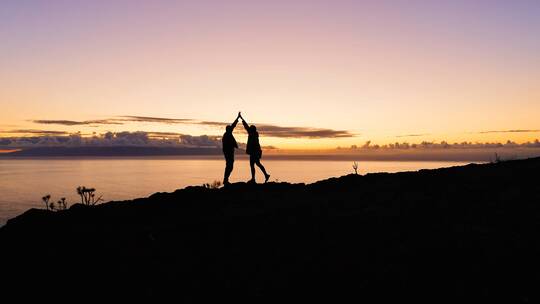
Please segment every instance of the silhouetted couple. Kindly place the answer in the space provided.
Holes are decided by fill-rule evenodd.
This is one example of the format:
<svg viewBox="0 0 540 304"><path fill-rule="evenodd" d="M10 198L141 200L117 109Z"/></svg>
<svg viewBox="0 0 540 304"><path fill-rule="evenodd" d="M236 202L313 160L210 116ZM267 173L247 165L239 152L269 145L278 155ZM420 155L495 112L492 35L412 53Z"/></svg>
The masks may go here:
<svg viewBox="0 0 540 304"><path fill-rule="evenodd" d="M265 177L265 184L269 179L270 175L266 171L260 160L262 156L262 150L259 141L259 136L256 127L253 125L249 126L239 112L237 117L231 125L226 125L226 131L222 138L222 149L226 160L226 164L223 185L229 185L229 177L233 169L235 149L239 147L232 133L237 124L239 119L242 119L242 123L248 134L248 138L246 152L250 157L251 180L248 182L255 183L255 165L259 166Z"/></svg>

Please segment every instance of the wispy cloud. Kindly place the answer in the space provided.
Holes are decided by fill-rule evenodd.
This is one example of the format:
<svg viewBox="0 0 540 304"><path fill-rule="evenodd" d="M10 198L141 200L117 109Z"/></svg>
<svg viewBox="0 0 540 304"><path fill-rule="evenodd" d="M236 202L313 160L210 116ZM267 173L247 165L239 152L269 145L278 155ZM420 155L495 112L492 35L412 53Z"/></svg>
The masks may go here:
<svg viewBox="0 0 540 304"><path fill-rule="evenodd" d="M254 123L263 136L269 137L288 138L309 138L313 139L320 138L336 138L353 137L357 135L345 130L336 130L324 128L300 127L288 127L269 124L262 124ZM231 123L212 121L200 121L196 124L214 127L223 127Z"/></svg>
<svg viewBox="0 0 540 304"><path fill-rule="evenodd" d="M40 124L45 124L49 125L51 124L69 126L91 125L122 125L123 123L117 120L113 119L105 119L101 120L89 120L85 121L63 120L32 120L33 123Z"/></svg>
<svg viewBox="0 0 540 304"><path fill-rule="evenodd" d="M230 122L226 122L208 121L198 121L193 123L196 123L194 124L209 126L218 127L222 127L231 124Z"/></svg>
<svg viewBox="0 0 540 304"><path fill-rule="evenodd" d="M509 130L494 130L477 132L480 134L499 133L531 133L540 132L540 130L536 129L513 129Z"/></svg>
<svg viewBox="0 0 540 304"><path fill-rule="evenodd" d="M121 117L120 121L139 122L148 122L157 123L174 124L178 124L193 123L196 121L192 119L182 118L164 118L158 117L136 116L119 116Z"/></svg>
<svg viewBox="0 0 540 304"><path fill-rule="evenodd" d="M30 121L37 124L51 124L69 126L79 126L88 125L92 126L101 125L122 125L129 122L146 122L153 123L176 124L180 124L197 123L199 122L193 119L175 118L149 117L145 116L128 116L120 116L113 118L104 119L96 120L87 120L83 121L69 120L61 119L63 120L51 120L47 119L33 120Z"/></svg>
<svg viewBox="0 0 540 304"><path fill-rule="evenodd" d="M223 128L231 122L209 121L187 118L166 118L160 117L138 116L125 115L114 118L99 120L76 121L72 120L33 120L34 123L43 124L55 124L69 126L85 125L90 126L113 124L119 125L131 122L138 123L144 122L148 123L171 124L183 124L198 125L217 128ZM255 123L262 136L268 137L287 138L306 138L310 139L331 138L344 138L357 136L358 135L346 130L337 130L326 128L302 127L291 127L268 124L261 124ZM181 136L181 133L161 132L150 132L150 137Z"/></svg>
<svg viewBox="0 0 540 304"><path fill-rule="evenodd" d="M337 130L321 128L301 127L285 127L273 125L262 124L257 127L263 135L268 137L289 138L309 138L313 139L326 138L342 138L353 137L357 135L345 130Z"/></svg>
<svg viewBox="0 0 540 304"><path fill-rule="evenodd" d="M65 131L44 130L30 129L20 129L16 130L10 130L0 131L0 133L9 134L24 134L43 135L68 135L69 133Z"/></svg>
<svg viewBox="0 0 540 304"><path fill-rule="evenodd" d="M155 137L159 138L170 137L179 137L184 135L186 134L175 132L154 132L150 131L152 132L145 132L147 133L149 137Z"/></svg>
<svg viewBox="0 0 540 304"><path fill-rule="evenodd" d="M398 138L407 137L418 137L431 135L428 133L424 133L426 134L407 134L394 136Z"/></svg>

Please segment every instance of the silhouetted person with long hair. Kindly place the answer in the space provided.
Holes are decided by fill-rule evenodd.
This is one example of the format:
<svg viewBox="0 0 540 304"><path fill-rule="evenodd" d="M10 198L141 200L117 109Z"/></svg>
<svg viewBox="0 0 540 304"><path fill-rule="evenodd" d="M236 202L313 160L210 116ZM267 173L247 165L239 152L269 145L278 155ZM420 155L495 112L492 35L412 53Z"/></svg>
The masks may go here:
<svg viewBox="0 0 540 304"><path fill-rule="evenodd" d="M226 125L226 131L223 135L222 140L222 150L225 158L226 164L225 168L223 184L226 185L230 184L229 177L233 169L234 161L234 157L235 149L239 147L232 133L237 124L240 117L240 111L237 117L234 122L230 125Z"/></svg>
<svg viewBox="0 0 540 304"><path fill-rule="evenodd" d="M262 150L259 141L259 135L255 126L253 125L249 126L239 112L239 117L242 119L242 123L244 127L248 134L248 138L246 152L250 157L251 178L250 182L255 183L255 165L257 165L265 175L265 184L269 179L270 175L266 171L264 167L261 163L260 160L262 156Z"/></svg>

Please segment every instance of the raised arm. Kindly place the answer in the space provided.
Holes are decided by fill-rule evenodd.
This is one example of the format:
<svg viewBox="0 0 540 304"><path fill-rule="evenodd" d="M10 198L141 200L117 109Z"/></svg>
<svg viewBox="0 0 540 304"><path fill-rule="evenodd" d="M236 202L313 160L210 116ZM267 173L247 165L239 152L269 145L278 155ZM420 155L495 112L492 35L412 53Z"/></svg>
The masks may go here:
<svg viewBox="0 0 540 304"><path fill-rule="evenodd" d="M249 126L245 120L242 116L239 117L242 119L242 123L245 129L245 130L249 132Z"/></svg>
<svg viewBox="0 0 540 304"><path fill-rule="evenodd" d="M240 113L239 111L238 115L235 120L231 125L231 126L233 130L236 126L240 117Z"/></svg>
<svg viewBox="0 0 540 304"><path fill-rule="evenodd" d="M231 126L233 130L236 126L238 122L238 116L233 123L232 122Z"/></svg>

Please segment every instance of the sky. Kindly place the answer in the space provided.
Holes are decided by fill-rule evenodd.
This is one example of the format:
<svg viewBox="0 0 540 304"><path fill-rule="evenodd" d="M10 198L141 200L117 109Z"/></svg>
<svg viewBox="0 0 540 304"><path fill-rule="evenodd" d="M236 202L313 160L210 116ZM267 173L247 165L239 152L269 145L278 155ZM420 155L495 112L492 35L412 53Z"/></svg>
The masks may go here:
<svg viewBox="0 0 540 304"><path fill-rule="evenodd" d="M520 144L540 137L540 1L515 0L397 1L306 0L292 1L114 1L50 1L2 0L0 7L0 137L80 133L86 136L108 132L139 131L213 136L223 134L224 123L231 123L240 110L248 122L260 127L261 143L266 146L294 149L314 149L361 144L369 140L375 143L438 141L505 142L509 139ZM245 134L239 131L240 140L245 140Z"/></svg>

